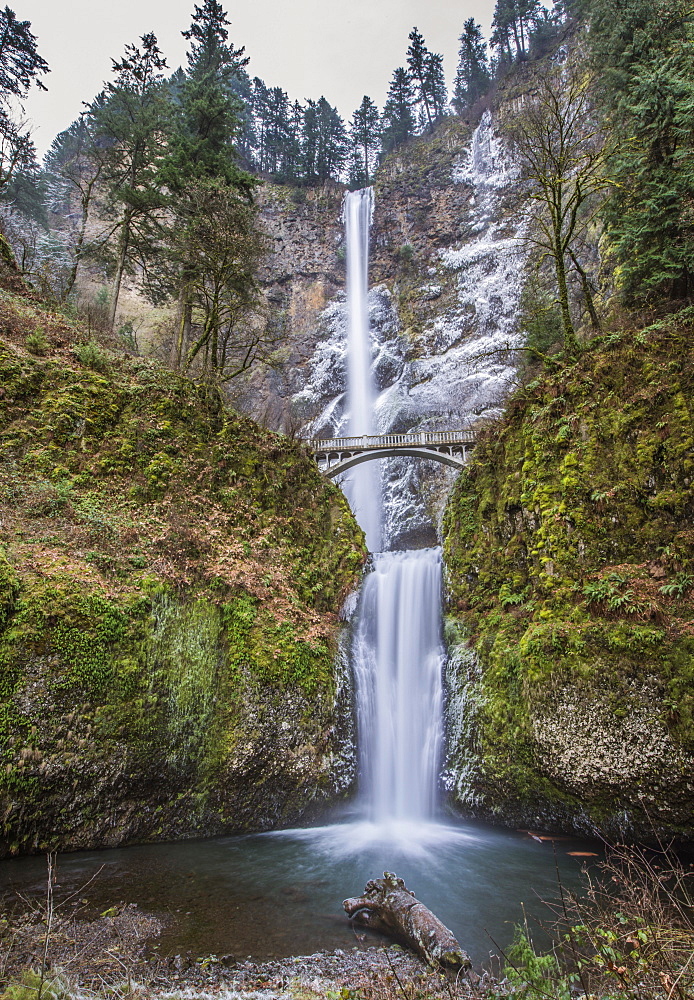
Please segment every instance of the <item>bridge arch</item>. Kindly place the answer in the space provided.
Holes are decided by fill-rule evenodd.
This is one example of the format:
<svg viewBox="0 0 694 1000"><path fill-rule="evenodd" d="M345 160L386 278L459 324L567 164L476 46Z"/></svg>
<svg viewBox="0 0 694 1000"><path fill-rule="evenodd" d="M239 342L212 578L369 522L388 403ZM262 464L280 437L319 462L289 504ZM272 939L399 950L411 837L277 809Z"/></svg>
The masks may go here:
<svg viewBox="0 0 694 1000"><path fill-rule="evenodd" d="M399 447L391 449L381 448L370 451L360 452L341 459L335 464L320 469L326 477L332 478L360 464L376 459L406 456L436 461L462 471L465 465L464 456L449 454L431 449ZM326 455L328 462L331 455Z"/></svg>

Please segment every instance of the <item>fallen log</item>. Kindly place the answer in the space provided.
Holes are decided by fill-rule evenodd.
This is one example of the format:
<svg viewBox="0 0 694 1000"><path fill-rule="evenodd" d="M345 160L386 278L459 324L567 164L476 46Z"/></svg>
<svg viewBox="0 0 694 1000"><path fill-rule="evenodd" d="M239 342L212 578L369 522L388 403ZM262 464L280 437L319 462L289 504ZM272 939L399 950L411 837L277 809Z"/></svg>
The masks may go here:
<svg viewBox="0 0 694 1000"><path fill-rule="evenodd" d="M403 880L392 873L384 872L383 878L368 881L362 896L350 898L343 901L343 906L349 918L359 924L379 931L397 939L411 948L430 965L455 972L471 968L471 961L449 929L422 903L415 898L414 893L407 889Z"/></svg>

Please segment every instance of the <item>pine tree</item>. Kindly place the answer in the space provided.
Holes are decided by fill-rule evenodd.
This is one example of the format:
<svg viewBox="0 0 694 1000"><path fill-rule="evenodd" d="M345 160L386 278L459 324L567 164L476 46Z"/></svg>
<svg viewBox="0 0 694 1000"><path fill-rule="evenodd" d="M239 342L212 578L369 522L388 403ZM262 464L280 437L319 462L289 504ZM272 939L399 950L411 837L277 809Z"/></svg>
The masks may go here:
<svg viewBox="0 0 694 1000"><path fill-rule="evenodd" d="M351 183L356 187L369 186L371 177L376 165L377 158L380 147L380 117L378 109L374 102L369 97L365 95L359 107L354 112L350 126L350 135L353 151L353 160L350 172L351 176Z"/></svg>
<svg viewBox="0 0 694 1000"><path fill-rule="evenodd" d="M107 210L113 219L110 237L103 245L103 256L114 276L111 304L110 325L113 330L124 274L133 272L135 263L146 257L151 241L150 225L154 213L163 206L157 170L161 159L167 105L164 100L163 73L166 64L153 32L141 36L141 47L127 44L123 58L113 62L114 79L106 83L103 100L94 101L89 109L92 128L100 143L108 146L110 154L105 160L102 178L107 190Z"/></svg>
<svg viewBox="0 0 694 1000"><path fill-rule="evenodd" d="M16 120L17 108L23 114L22 100L26 97L33 81L40 89L47 89L39 77L49 71L48 64L38 53L36 36L30 31L31 23L27 21L18 21L14 12L7 5L0 13L0 193L6 187L14 173L22 168L31 170L36 162L35 147L26 124L22 119Z"/></svg>
<svg viewBox="0 0 694 1000"><path fill-rule="evenodd" d="M381 126L382 148L383 152L389 152L412 136L415 131L415 119L413 111L415 99L411 81L406 69L399 67L394 71L382 117Z"/></svg>
<svg viewBox="0 0 694 1000"><path fill-rule="evenodd" d="M415 26L409 36L410 44L407 51L408 70L415 89L416 99L422 110L428 125L432 126L434 119L434 111L431 101L428 84L428 69L430 54L424 43L424 38Z"/></svg>
<svg viewBox="0 0 694 1000"><path fill-rule="evenodd" d="M227 43L229 22L218 0L205 0L203 6L195 5L191 28L181 34L191 43L187 55L188 68L180 88L173 121L168 154L161 170L162 181L174 192L182 190L190 180L212 177L250 192L253 186L251 177L238 166L235 142L239 129L239 104L230 82L250 60L244 56L244 48L235 49Z"/></svg>
<svg viewBox="0 0 694 1000"><path fill-rule="evenodd" d="M254 146L253 150L254 156L253 160L255 168L262 172L266 171L266 137L268 129L268 98L269 90L262 79L255 77L252 84L252 109L254 121Z"/></svg>
<svg viewBox="0 0 694 1000"><path fill-rule="evenodd" d="M434 121L438 120L445 115L448 102L448 95L443 68L443 55L429 52L426 67L426 84L431 104Z"/></svg>
<svg viewBox="0 0 694 1000"><path fill-rule="evenodd" d="M541 17L541 6L539 0L497 0L492 25L492 45L498 50L501 62L510 62L514 55L518 61L526 58L531 34L537 19Z"/></svg>
<svg viewBox="0 0 694 1000"><path fill-rule="evenodd" d="M302 171L304 179L310 184L324 183L329 180L338 180L348 155L349 145L344 124L336 109L331 106L322 95L318 102L308 99L303 115L302 156Z"/></svg>
<svg viewBox="0 0 694 1000"><path fill-rule="evenodd" d="M459 114L463 114L465 110L473 105L488 89L491 83L486 44L483 39L481 25L475 23L474 18L470 17L464 24L464 30L460 37L459 59L454 87L453 105Z"/></svg>
<svg viewBox="0 0 694 1000"><path fill-rule="evenodd" d="M422 127L430 127L444 114L447 103L447 93L443 69L443 55L430 52L425 46L423 37L415 26L409 36L410 44L407 51L409 77L415 89L416 101L419 107L419 120Z"/></svg>

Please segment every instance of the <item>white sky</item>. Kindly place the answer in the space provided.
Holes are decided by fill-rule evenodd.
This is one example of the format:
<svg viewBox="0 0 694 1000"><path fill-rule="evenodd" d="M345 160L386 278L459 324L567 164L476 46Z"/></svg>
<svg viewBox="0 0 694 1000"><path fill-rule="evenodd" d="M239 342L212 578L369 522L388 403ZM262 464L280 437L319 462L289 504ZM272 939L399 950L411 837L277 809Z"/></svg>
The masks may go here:
<svg viewBox="0 0 694 1000"><path fill-rule="evenodd" d="M268 86L281 86L294 99L326 97L347 121L366 93L382 108L394 68L405 64L409 32L416 24L430 50L443 53L446 78L450 88L455 72L459 39L465 19L473 15L487 38L496 0L344 0L339 5L330 0L222 0L231 22L230 39L236 46L244 45L251 61L247 69L251 76L260 76ZM186 42L179 33L189 27L194 0L7 0L19 19L29 20L38 39L38 50L52 70L44 79L48 94L33 88L25 108L34 125L33 137L41 158L54 137L79 115L83 101L91 101L110 74L112 58L120 58L126 43L137 42L142 34L153 30L172 70L185 62Z"/></svg>

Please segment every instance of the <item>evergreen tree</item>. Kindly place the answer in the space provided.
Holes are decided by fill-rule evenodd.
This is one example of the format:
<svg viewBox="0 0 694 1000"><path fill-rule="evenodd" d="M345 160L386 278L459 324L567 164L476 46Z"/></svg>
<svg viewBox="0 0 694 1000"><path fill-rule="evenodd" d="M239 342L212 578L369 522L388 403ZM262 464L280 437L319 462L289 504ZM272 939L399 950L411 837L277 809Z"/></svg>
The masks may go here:
<svg viewBox="0 0 694 1000"><path fill-rule="evenodd" d="M322 95L318 102L309 99L303 113L302 157L303 177L310 184L324 183L329 180L338 180L348 155L349 145L344 124L338 113Z"/></svg>
<svg viewBox="0 0 694 1000"><path fill-rule="evenodd" d="M400 67L394 71L383 113L381 124L382 152L388 152L405 141L415 133L415 119L413 110L415 101L411 80L406 69Z"/></svg>
<svg viewBox="0 0 694 1000"><path fill-rule="evenodd" d="M681 298L694 292L694 46L694 9L688 0L592 0L590 40L594 58L601 75L602 98L616 142L609 168L614 184L605 215L608 242L618 265L617 272L627 298L637 300L663 294Z"/></svg>
<svg viewBox="0 0 694 1000"><path fill-rule="evenodd" d="M153 215L163 204L157 171L161 157L166 108L163 98L163 69L167 66L153 33L142 35L140 47L127 44L123 58L113 62L114 79L106 84L103 98L93 102L89 109L92 128L102 146L107 145L110 155L106 158L102 177L107 193L107 211L113 220L109 239L104 242L102 250L107 266L114 276L111 304L110 325L113 330L124 273L133 273L135 263L145 260L151 247L151 226Z"/></svg>
<svg viewBox="0 0 694 1000"><path fill-rule="evenodd" d="M253 113L253 91L252 82L244 66L239 66L237 70L231 77L227 85L236 108L237 122L235 141L235 151L240 164L245 167L251 166L255 139L255 123Z"/></svg>
<svg viewBox="0 0 694 1000"><path fill-rule="evenodd" d="M481 26L471 17L464 24L464 30L460 37L459 59L454 87L453 105L459 114L463 114L465 109L471 107L488 89L491 83L486 44L483 38Z"/></svg>
<svg viewBox="0 0 694 1000"><path fill-rule="evenodd" d="M380 148L380 117L378 109L374 102L369 97L365 95L359 107L354 112L350 126L350 136L353 152L353 159L350 172L351 176L350 180L355 187L368 186L375 166Z"/></svg>
<svg viewBox="0 0 694 1000"><path fill-rule="evenodd" d="M0 193L6 187L15 172L20 169L32 170L36 162L35 147L25 122L20 118L23 113L22 101L26 96L33 82L41 89L46 89L39 77L49 71L46 61L38 54L36 36L30 31L31 23L27 21L18 21L15 13L6 5L4 10L0 10ZM17 111L20 116L17 121Z"/></svg>
<svg viewBox="0 0 694 1000"><path fill-rule="evenodd" d="M181 33L190 43L187 55L188 68L179 90L178 100L175 107L168 153L161 170L161 179L172 192L182 191L188 182L202 178L214 178L250 193L253 183L249 175L238 167L235 142L239 129L240 104L233 92L232 81L249 61L244 55L244 48L235 49L227 43L229 22L218 0L205 0L202 7L196 4L190 29Z"/></svg>
<svg viewBox="0 0 694 1000"><path fill-rule="evenodd" d="M295 182L301 180L302 138L304 114L303 109L299 101L295 101L288 110L287 144L285 152L283 180L287 182Z"/></svg>
<svg viewBox="0 0 694 1000"><path fill-rule="evenodd" d="M268 128L268 100L269 90L262 79L255 77L252 83L252 108L254 124L253 164L255 168L262 172L266 171L266 139Z"/></svg>
<svg viewBox="0 0 694 1000"><path fill-rule="evenodd" d="M429 91L428 78L428 70L430 58L430 54L424 43L424 38L415 26L409 36L410 44L407 51L407 58L409 74L415 88L416 100L423 112L427 125L432 126L434 119L434 112Z"/></svg>
<svg viewBox="0 0 694 1000"><path fill-rule="evenodd" d="M492 25L492 43L499 52L502 63L512 60L514 53L517 60L526 59L531 34L537 19L541 17L541 6L539 0L497 0Z"/></svg>
<svg viewBox="0 0 694 1000"><path fill-rule="evenodd" d="M218 0L206 0L202 6L195 5L190 29L181 33L190 43L187 55L187 73L179 86L178 99L175 104L168 150L159 173L160 181L170 191L169 206L176 217L185 217L189 200L197 182L208 181L222 187L230 187L250 200L254 183L253 177L238 166L235 142L239 129L239 102L233 91L232 81L248 63L243 48L236 49L227 43L229 22ZM187 262L184 255L178 254L178 294L180 305L180 324L173 348L173 363L180 366L185 344L192 334L195 283L198 278L194 256ZM150 286L154 295L158 295L162 277L154 272ZM178 238L168 229L165 243Z"/></svg>
<svg viewBox="0 0 694 1000"><path fill-rule="evenodd" d="M447 93L443 69L443 55L430 52L425 46L423 37L415 26L409 36L410 45L407 51L408 68L410 79L414 87L421 127L431 126L444 114L447 103Z"/></svg>
<svg viewBox="0 0 694 1000"><path fill-rule="evenodd" d="M434 121L438 120L445 115L448 102L448 95L443 68L443 55L429 52L426 67L426 85L430 100Z"/></svg>

